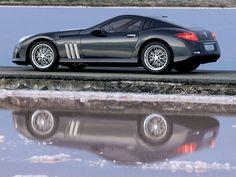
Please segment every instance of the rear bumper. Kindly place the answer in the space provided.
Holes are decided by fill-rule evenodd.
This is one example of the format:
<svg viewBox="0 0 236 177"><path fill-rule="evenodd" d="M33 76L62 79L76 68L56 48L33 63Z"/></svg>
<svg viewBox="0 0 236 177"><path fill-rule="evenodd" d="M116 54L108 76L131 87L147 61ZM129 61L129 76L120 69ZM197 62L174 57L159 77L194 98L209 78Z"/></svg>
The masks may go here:
<svg viewBox="0 0 236 177"><path fill-rule="evenodd" d="M201 64L209 63L214 62L215 62L220 58L220 54L213 54L211 55L197 56L195 56L191 58L188 59L194 61L195 61Z"/></svg>
<svg viewBox="0 0 236 177"><path fill-rule="evenodd" d="M193 57L192 55L192 60L197 60L201 63L204 64L202 63L216 62L220 57L220 49L219 45L217 41L212 41L214 42L203 42L199 44L198 48L194 49L199 51L195 51ZM210 51L206 49L206 46L210 46L209 45L214 47L214 50L210 50Z"/></svg>
<svg viewBox="0 0 236 177"><path fill-rule="evenodd" d="M191 60L196 61L202 64L206 63L215 62L219 59L221 54L219 45L217 41L213 41L201 42L202 41L197 42L193 42L185 41L184 43L187 50L185 53L187 54L186 56L178 57L179 58L173 61L176 62L180 62L189 61ZM207 50L206 47L206 46L210 46L208 45L215 47L211 50Z"/></svg>

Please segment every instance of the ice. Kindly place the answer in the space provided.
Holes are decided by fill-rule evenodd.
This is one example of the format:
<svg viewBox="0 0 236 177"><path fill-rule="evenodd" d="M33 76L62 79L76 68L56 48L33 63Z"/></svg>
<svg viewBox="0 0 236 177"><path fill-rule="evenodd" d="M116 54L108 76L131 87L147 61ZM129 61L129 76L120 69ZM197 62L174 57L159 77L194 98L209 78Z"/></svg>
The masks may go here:
<svg viewBox="0 0 236 177"><path fill-rule="evenodd" d="M213 104L211 103L217 104L236 105L236 97L234 96L211 96L189 95L166 95L152 94L144 93L140 94L136 93L110 92L88 92L84 91L80 92L76 91L53 91L39 90L41 91L34 90L28 91L30 90L0 90L0 98L10 97L33 98L69 98L73 100L79 100L83 103L85 103L89 101L96 100L127 101L146 102L144 101L153 102L168 102L166 101L176 102L200 103L205 104L203 103Z"/></svg>
<svg viewBox="0 0 236 177"><path fill-rule="evenodd" d="M173 172L179 171L183 171L189 173L202 173L207 172L213 170L236 170L236 166L232 166L228 163L221 163L213 162L215 163L210 163L199 161L194 161L196 162L190 161L168 161L168 160L162 163L144 164L141 166L143 170L169 170Z"/></svg>
<svg viewBox="0 0 236 177"><path fill-rule="evenodd" d="M19 137L22 141L23 139L23 141L25 144L26 145L32 144L33 142L33 141L23 136L22 134L18 134Z"/></svg>
<svg viewBox="0 0 236 177"><path fill-rule="evenodd" d="M64 154L59 154L57 155L48 155L34 156L28 159L30 162L35 163L44 163L49 164L58 163L62 162L69 161L70 155Z"/></svg>
<svg viewBox="0 0 236 177"><path fill-rule="evenodd" d="M13 177L49 177L46 175L16 175Z"/></svg>
<svg viewBox="0 0 236 177"><path fill-rule="evenodd" d="M1 135L0 136L0 143L4 143L5 139L5 136Z"/></svg>
<svg viewBox="0 0 236 177"><path fill-rule="evenodd" d="M106 165L104 164L107 164L107 161L105 160L98 160L96 161L90 161L88 162L89 166L94 166L102 168Z"/></svg>

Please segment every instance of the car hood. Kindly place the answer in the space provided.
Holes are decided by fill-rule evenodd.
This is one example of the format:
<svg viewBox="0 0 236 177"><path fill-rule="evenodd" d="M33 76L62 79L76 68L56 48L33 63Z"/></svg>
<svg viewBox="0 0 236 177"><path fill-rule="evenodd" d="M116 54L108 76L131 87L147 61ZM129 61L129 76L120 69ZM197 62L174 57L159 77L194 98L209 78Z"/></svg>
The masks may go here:
<svg viewBox="0 0 236 177"><path fill-rule="evenodd" d="M80 29L75 29L71 30L65 30L56 32L58 33L58 35L64 36L77 35L83 30Z"/></svg>
<svg viewBox="0 0 236 177"><path fill-rule="evenodd" d="M43 33L35 35L36 36L46 36L54 38L58 38L68 36L72 36L79 35L82 30L80 29L75 29L71 30L67 30L52 32Z"/></svg>

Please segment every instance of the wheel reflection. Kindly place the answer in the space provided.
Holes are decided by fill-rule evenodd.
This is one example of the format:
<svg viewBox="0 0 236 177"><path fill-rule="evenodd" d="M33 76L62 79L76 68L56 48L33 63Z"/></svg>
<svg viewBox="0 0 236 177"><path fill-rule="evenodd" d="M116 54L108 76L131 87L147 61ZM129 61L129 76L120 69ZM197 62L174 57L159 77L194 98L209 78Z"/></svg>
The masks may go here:
<svg viewBox="0 0 236 177"><path fill-rule="evenodd" d="M28 111L15 111L13 114L18 131L26 137L32 140L48 142L53 145L86 150L101 156L106 159L124 164L136 164L136 162L141 162L148 163L174 157L188 153L193 153L203 148L211 148L215 142L219 127L219 122L214 118L207 116L179 115L161 114L156 113L146 114L120 113L94 112L79 112L75 111L71 112L43 110L32 110Z"/></svg>

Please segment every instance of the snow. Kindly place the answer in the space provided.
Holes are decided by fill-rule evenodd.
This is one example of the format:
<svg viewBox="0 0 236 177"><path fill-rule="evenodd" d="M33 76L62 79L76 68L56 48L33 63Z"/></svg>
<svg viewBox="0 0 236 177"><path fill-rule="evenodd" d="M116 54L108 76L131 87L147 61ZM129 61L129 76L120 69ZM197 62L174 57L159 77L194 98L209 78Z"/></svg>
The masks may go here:
<svg viewBox="0 0 236 177"><path fill-rule="evenodd" d="M105 160L100 160L96 161L91 161L87 162L89 163L89 166L96 166L97 168L97 166L101 168L105 168L104 167L107 163L107 161Z"/></svg>
<svg viewBox="0 0 236 177"><path fill-rule="evenodd" d="M58 163L62 162L69 161L70 155L64 154L60 154L56 155L46 155L36 156L32 156L32 157L28 159L31 163L42 163L49 164Z"/></svg>
<svg viewBox="0 0 236 177"><path fill-rule="evenodd" d="M13 177L49 177L46 175L16 175Z"/></svg>
<svg viewBox="0 0 236 177"><path fill-rule="evenodd" d="M5 139L5 136L1 135L0 136L0 143L4 143Z"/></svg>
<svg viewBox="0 0 236 177"><path fill-rule="evenodd" d="M168 170L173 172L182 171L189 173L202 173L207 172L213 170L227 170L225 171L232 170L236 170L236 166L232 166L228 163L221 163L213 162L215 163L210 163L199 161L191 162L193 161L168 161L168 160L162 163L144 164L141 165L142 169L145 170Z"/></svg>
<svg viewBox="0 0 236 177"><path fill-rule="evenodd" d="M200 161L180 161L176 160L174 161L168 160L166 160L162 162L146 163L138 162L135 164L135 168L140 168L143 170L153 170L160 171L165 170L173 172L177 172L180 171L188 173L206 173L206 172L219 170L224 171L236 171L236 166L233 165L229 163L208 162ZM70 155L64 154L57 154L59 155L48 156L50 155L34 156L29 159L31 163L43 163L47 164L63 162L68 161L73 161L77 163L84 163L89 166L92 167L106 168L110 166L110 163L106 160L102 159L94 160L86 160L74 158L70 158ZM115 165L114 168L126 168L123 166ZM17 177L26 177L24 176L14 176ZM113 164L116 164L116 161L113 161ZM25 176L28 177L32 177L30 176ZM36 176L31 176L34 177Z"/></svg>
<svg viewBox="0 0 236 177"><path fill-rule="evenodd" d="M181 102L196 103L217 104L232 105L236 105L236 97L234 96L211 96L189 95L171 95L149 94L145 93L141 94L136 93L106 92L88 92L66 91L47 91L41 90L43 91L31 90L0 90L0 99L2 98L3 99L7 97L30 98L69 98L72 100L79 100L83 103L94 100L123 101L127 101L146 102L144 101L153 102Z"/></svg>

